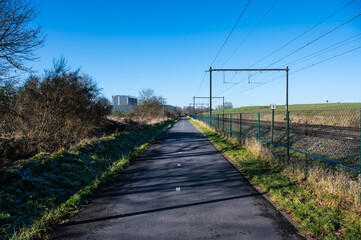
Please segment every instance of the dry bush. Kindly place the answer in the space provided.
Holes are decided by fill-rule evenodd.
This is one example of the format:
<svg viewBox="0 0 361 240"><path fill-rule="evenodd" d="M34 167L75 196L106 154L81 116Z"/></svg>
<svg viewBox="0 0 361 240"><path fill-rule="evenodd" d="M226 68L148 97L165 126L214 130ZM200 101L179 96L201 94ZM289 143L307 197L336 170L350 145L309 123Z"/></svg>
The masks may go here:
<svg viewBox="0 0 361 240"><path fill-rule="evenodd" d="M63 147L67 148L76 143L81 139L96 135L104 122L106 116L110 114L111 108L109 101L102 97L96 85L89 76L80 74L79 71L72 71L67 67L64 58L54 64L54 69L47 71L44 77L30 76L26 81L23 86L19 87L15 95L11 100L9 105L11 109L7 115L6 122L1 122L3 139L8 139L13 146L22 146L18 153L9 151L7 155L7 160L14 160L17 158L31 155L40 151L44 151L51 152ZM12 149L5 146L6 149Z"/></svg>

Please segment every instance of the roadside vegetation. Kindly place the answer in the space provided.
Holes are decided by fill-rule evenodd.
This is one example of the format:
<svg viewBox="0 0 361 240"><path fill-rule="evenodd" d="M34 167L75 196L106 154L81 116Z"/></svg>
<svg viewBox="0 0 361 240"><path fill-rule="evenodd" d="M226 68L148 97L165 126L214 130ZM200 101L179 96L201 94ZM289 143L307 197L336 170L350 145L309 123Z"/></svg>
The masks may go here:
<svg viewBox="0 0 361 240"><path fill-rule="evenodd" d="M36 21L39 12L33 0L7 0L0 2L0 122L0 168L5 168L17 160L28 158L40 152L49 152L56 151L62 148L69 148L80 140L98 135L106 121L105 117L111 113L111 105L101 94L94 81L87 74L82 74L79 70L71 71L63 58L55 62L53 68L41 75L33 73L31 62L37 59L36 51L44 45L45 38L40 25Z"/></svg>
<svg viewBox="0 0 361 240"><path fill-rule="evenodd" d="M38 12L33 0L7 0L0 2L0 148L0 239L44 239L49 229L79 211L81 205L91 200L90 196L102 184L118 175L130 162L133 157L144 151L154 139L173 124L174 120L163 122L152 119L154 109L139 109L137 115L143 118L148 117L147 121L141 121L133 116L123 117L111 116L112 108L109 101L104 97L92 78L78 69L72 70L63 57L54 61L53 67L41 74L32 71L31 62L37 59L36 51L44 45L45 38L40 25L36 23Z"/></svg>
<svg viewBox="0 0 361 240"><path fill-rule="evenodd" d="M169 109L166 105L163 110L163 106L165 102L162 96L157 96L154 90L147 88L148 89L143 89L139 92L138 101L138 105L128 113L114 109L112 113L113 116L132 120L141 123L145 123L161 121L163 120L163 112L164 110L164 119L173 119L186 114L180 107Z"/></svg>
<svg viewBox="0 0 361 240"><path fill-rule="evenodd" d="M0 97L6 109L0 117L0 150L1 164L5 166L18 159L30 157L39 152L50 152L59 150L61 148L68 148L77 143L82 139L97 136L105 123L106 116L111 113L111 106L108 100L102 96L94 81L90 77L85 74L81 74L79 70L71 71L62 57L59 61L55 61L53 68L46 71L43 76L30 75L24 83L9 91L0 92Z"/></svg>
<svg viewBox="0 0 361 240"><path fill-rule="evenodd" d="M323 104L299 104L289 105L289 111L301 111L322 110L337 110L354 109L358 108L361 109L361 103L325 103ZM229 114L229 113L260 112L269 112L270 110L270 106L268 105L266 106L251 106L228 109L225 109L225 113ZM285 105L278 105L277 107L277 111L284 111L285 109ZM216 110L212 112L216 114L221 114L223 110Z"/></svg>
<svg viewBox="0 0 361 240"><path fill-rule="evenodd" d="M133 157L144 151L154 139L171 126L175 121L171 120L166 122L140 127L135 127L130 131L124 131L101 138L95 138L81 142L76 147L69 151L63 150L51 154L41 153L27 160L20 161L1 172L0 199L0 223L1 227L0 234L0 239L42 239L48 237L46 233L55 223L60 223L79 211L82 204L87 203L95 190L102 184L121 173L122 169L128 165Z"/></svg>
<svg viewBox="0 0 361 240"><path fill-rule="evenodd" d="M284 161L285 153L281 148L271 152L269 149L264 147L260 142L250 139L242 139L240 144L240 139L231 139L211 129L201 122L191 119L191 121L205 136L209 138L218 149L229 159L239 166L253 184L258 186L269 195L272 200L279 205L279 209L284 211L292 218L311 236L317 239L361 239L361 201L360 197L361 185L361 180L360 175L354 175L337 168L331 167L296 153L291 155L292 161L288 162Z"/></svg>

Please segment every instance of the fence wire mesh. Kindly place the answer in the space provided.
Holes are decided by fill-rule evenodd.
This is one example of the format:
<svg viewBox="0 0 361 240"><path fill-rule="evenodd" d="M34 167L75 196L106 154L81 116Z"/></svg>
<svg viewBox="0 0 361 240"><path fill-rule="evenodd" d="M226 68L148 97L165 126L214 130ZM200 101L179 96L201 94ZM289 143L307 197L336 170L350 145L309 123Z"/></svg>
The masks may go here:
<svg viewBox="0 0 361 240"><path fill-rule="evenodd" d="M292 151L296 151L322 160L327 162L341 164L347 167L348 170L360 171L361 157L361 127L361 109L347 109L343 110L331 110L289 111L289 128L287 129L287 120L285 112L274 111L273 134L273 145L287 148L287 130L289 131L289 147ZM271 143L272 111L267 112L255 112L224 114L212 114L212 119L207 115L195 115L194 118L204 122L208 125L223 133L235 136L240 135L256 138Z"/></svg>

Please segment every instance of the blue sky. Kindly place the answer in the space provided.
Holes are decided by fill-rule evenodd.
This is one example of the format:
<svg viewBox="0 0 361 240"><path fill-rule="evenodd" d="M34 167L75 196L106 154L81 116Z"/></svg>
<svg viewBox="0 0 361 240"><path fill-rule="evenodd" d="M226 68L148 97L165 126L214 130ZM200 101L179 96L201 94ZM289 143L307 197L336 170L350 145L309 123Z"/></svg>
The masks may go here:
<svg viewBox="0 0 361 240"><path fill-rule="evenodd" d="M53 58L65 57L73 69L80 67L83 72L92 76L107 98L120 94L137 96L141 88L152 88L172 105L185 106L192 102L193 96L209 96L209 76L204 73L209 67L248 1L215 1L211 0L157 1L125 1L105 0L101 1L39 0L40 15L38 19L47 35L46 45L38 53L40 59L33 63L34 69L40 72L52 65ZM255 65L259 60L276 50L351 1L329 0L312 1L268 0L252 0L230 38L213 65L214 68L245 68L249 67L264 68L328 31L361 13L361 0L356 0L337 14L273 55ZM328 58L338 55L361 46L361 24L361 16L324 37L280 61L271 67L290 67L290 104L333 102L361 102L361 75L359 71L361 64L361 48L299 72L296 71ZM285 79L281 73L252 73L248 84L249 73L240 73L214 74L213 89L214 96L223 96L235 106L264 105L272 103L285 104ZM349 38L345 45L321 55L312 55L309 60L296 64L292 62ZM250 32L276 1L274 6L249 36ZM223 85L223 81L236 83ZM214 105L221 104L215 100Z"/></svg>

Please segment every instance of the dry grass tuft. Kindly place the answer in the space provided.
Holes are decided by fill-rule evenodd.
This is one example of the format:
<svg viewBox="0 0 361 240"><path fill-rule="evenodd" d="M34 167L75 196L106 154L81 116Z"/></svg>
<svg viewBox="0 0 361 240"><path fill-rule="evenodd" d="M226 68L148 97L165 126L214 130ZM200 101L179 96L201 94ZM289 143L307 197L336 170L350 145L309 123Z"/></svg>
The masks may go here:
<svg viewBox="0 0 361 240"><path fill-rule="evenodd" d="M341 202L350 204L359 210L361 210L361 175L357 178L350 176L350 174L341 170L330 169L325 166L319 166L309 161L305 160L301 161L293 159L293 161L282 170L283 174L299 182L304 181L314 189L316 193L320 196L325 193L336 198ZM269 162L275 162L275 158L271 151L260 142L255 139L246 139L244 141L244 147L255 157L259 160L266 160Z"/></svg>
<svg viewBox="0 0 361 240"><path fill-rule="evenodd" d="M243 143L243 147L244 147L255 157L259 160L266 160L270 162L273 158L273 154L272 153L269 149L264 147L261 142L260 142L255 139L252 139L246 138L242 141Z"/></svg>
<svg viewBox="0 0 361 240"><path fill-rule="evenodd" d="M349 202L356 207L361 207L361 201L360 197L361 191L361 176L359 176L357 180L353 179L344 172L337 172L326 169L319 167L313 167L309 169L308 174L307 182L316 186L316 192L320 193L325 192L331 195L337 196L344 201Z"/></svg>

